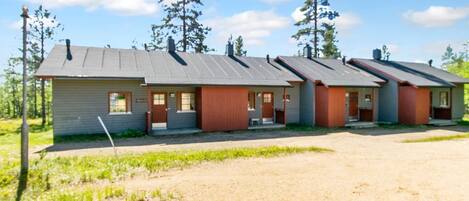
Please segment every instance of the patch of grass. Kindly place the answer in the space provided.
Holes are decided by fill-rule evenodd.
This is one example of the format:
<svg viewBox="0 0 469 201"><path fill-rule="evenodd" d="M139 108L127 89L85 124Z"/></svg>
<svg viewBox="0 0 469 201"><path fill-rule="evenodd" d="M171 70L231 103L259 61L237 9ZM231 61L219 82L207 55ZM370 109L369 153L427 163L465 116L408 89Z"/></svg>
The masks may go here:
<svg viewBox="0 0 469 201"><path fill-rule="evenodd" d="M315 131L334 130L334 128L328 128L312 126L303 124L289 123L291 124L287 124L286 129L286 130L293 131Z"/></svg>
<svg viewBox="0 0 469 201"><path fill-rule="evenodd" d="M381 128L388 129L414 129L416 128L421 129L425 129L429 127L430 126L424 125L412 125L396 124L379 124L380 129Z"/></svg>
<svg viewBox="0 0 469 201"><path fill-rule="evenodd" d="M106 134L102 133L98 134L79 134L75 135L59 136L54 136L54 143L65 143L82 142L99 141L104 140L108 140L108 138ZM120 133L111 134L111 137L114 139L136 138L145 136L146 134L145 132L131 129L130 129Z"/></svg>
<svg viewBox="0 0 469 201"><path fill-rule="evenodd" d="M405 140L402 142L407 143L412 143L429 142L446 141L452 140L465 139L469 138L469 133L465 134L456 135L444 136L438 136L423 138L417 139Z"/></svg>
<svg viewBox="0 0 469 201"><path fill-rule="evenodd" d="M150 174L174 168L183 168L204 162L218 162L231 159L261 157L273 157L291 154L310 152L328 152L333 151L328 149L316 147L288 147L270 146L268 147L238 148L215 150L183 151L171 151L153 152L141 154L127 154L116 157L112 156L57 157L53 158L42 157L38 159L32 159L28 176L28 187L25 192L25 196L29 199L35 200L39 195L68 186L77 186L105 181L113 182L137 175L141 175ZM0 164L0 200L9 200L13 198L18 181L19 169L19 160L3 161ZM89 193L72 194L62 194L54 200L86 200L90 197ZM119 194L112 190L108 190L108 195ZM135 195L130 198L139 198L139 195Z"/></svg>

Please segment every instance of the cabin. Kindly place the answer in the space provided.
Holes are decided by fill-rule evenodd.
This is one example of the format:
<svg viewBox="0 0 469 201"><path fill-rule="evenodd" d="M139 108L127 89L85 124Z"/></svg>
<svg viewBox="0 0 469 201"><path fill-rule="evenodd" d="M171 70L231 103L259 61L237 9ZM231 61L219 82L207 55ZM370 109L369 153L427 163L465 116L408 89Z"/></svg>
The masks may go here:
<svg viewBox="0 0 469 201"><path fill-rule="evenodd" d="M102 118L109 131L115 133L131 129L146 131L151 134L168 134L190 132L210 132L283 127L288 123L299 123L300 115L300 86L303 80L268 56L264 58L239 56L234 55L233 44L227 44L227 55L219 55L177 52L173 39L169 38L167 51L150 51L142 50L72 46L69 41L64 45L56 45L36 73L36 77L52 80L53 103L52 103L54 135L92 134L103 133L103 129L98 122L98 116Z"/></svg>
<svg viewBox="0 0 469 201"><path fill-rule="evenodd" d="M455 75L441 69L433 66L431 61L427 64L421 63L397 61L388 61L382 59L380 50L374 50L374 59L366 59L354 58L349 61L350 64L375 75L387 81L381 88L379 95L381 97L379 103L379 121L412 125L431 124L434 122L446 122L458 121L462 119L464 115L464 84L468 84L469 80Z"/></svg>
<svg viewBox="0 0 469 201"><path fill-rule="evenodd" d="M300 96L301 102L300 108L301 112L300 121L302 124L322 126L323 127L354 127L368 121L371 125L378 120L379 107L378 104L380 87L385 81L382 79L356 67L347 64L345 58L341 60L333 59L328 59L312 58L311 47L308 45L304 47L303 57L295 56L279 56L277 59L278 62L305 80L300 86L301 90Z"/></svg>

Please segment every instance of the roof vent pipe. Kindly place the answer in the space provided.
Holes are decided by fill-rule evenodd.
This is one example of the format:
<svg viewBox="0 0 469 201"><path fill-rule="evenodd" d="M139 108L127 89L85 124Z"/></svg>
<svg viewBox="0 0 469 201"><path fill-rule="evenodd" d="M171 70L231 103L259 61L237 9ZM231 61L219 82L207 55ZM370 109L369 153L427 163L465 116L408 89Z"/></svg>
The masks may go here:
<svg viewBox="0 0 469 201"><path fill-rule="evenodd" d="M270 63L270 55L268 53L266 56L267 63Z"/></svg>
<svg viewBox="0 0 469 201"><path fill-rule="evenodd" d="M346 56L343 56L342 59L342 64L345 65L346 65Z"/></svg>
<svg viewBox="0 0 469 201"><path fill-rule="evenodd" d="M68 61L69 59L69 61L72 60L73 56L72 57L70 46L71 42L70 39L66 39L66 49L67 53L66 57Z"/></svg>
<svg viewBox="0 0 469 201"><path fill-rule="evenodd" d="M373 52L373 59L376 60L381 60L382 58L382 53L380 49L374 49Z"/></svg>
<svg viewBox="0 0 469 201"><path fill-rule="evenodd" d="M230 42L232 41L229 41L226 46L226 52L227 56L234 56L234 48L232 43Z"/></svg>
<svg viewBox="0 0 469 201"><path fill-rule="evenodd" d="M175 42L173 38L170 36L169 35L167 42L167 51L170 52L175 52L176 50Z"/></svg>
<svg viewBox="0 0 469 201"><path fill-rule="evenodd" d="M303 56L309 59L312 59L312 47L308 44L307 43L303 50Z"/></svg>
<svg viewBox="0 0 469 201"><path fill-rule="evenodd" d="M148 46L147 43L144 43L144 50L148 52L149 52Z"/></svg>
<svg viewBox="0 0 469 201"><path fill-rule="evenodd" d="M433 61L431 58L428 62L429 66L432 67Z"/></svg>

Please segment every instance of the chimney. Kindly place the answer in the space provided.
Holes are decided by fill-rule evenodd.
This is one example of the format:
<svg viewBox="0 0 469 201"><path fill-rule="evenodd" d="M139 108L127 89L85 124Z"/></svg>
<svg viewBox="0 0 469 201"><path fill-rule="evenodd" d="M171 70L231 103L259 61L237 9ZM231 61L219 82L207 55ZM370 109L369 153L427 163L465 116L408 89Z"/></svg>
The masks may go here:
<svg viewBox="0 0 469 201"><path fill-rule="evenodd" d="M232 41L229 41L226 46L226 52L227 56L234 56L234 48L232 43L230 42Z"/></svg>
<svg viewBox="0 0 469 201"><path fill-rule="evenodd" d="M148 46L147 43L144 43L144 50L148 52L149 52Z"/></svg>
<svg viewBox="0 0 469 201"><path fill-rule="evenodd" d="M429 66L432 67L433 61L431 58L428 62Z"/></svg>
<svg viewBox="0 0 469 201"><path fill-rule="evenodd" d="M71 53L70 47L70 43L71 43L70 39L66 39L66 48L67 54L66 56L67 60L70 60L68 61L72 60L73 57Z"/></svg>
<svg viewBox="0 0 469 201"><path fill-rule="evenodd" d="M374 49L373 52L373 59L376 60L381 60L382 58L382 53L380 49Z"/></svg>
<svg viewBox="0 0 469 201"><path fill-rule="evenodd" d="M312 47L308 44L307 43L303 50L303 56L309 59L312 59Z"/></svg>
<svg viewBox="0 0 469 201"><path fill-rule="evenodd" d="M346 56L343 56L342 59L342 64L345 65L346 65Z"/></svg>
<svg viewBox="0 0 469 201"><path fill-rule="evenodd" d="M270 63L270 55L268 53L266 56L267 63Z"/></svg>
<svg viewBox="0 0 469 201"><path fill-rule="evenodd" d="M167 42L167 51L170 52L175 52L176 50L175 42L173 38L170 36L169 35Z"/></svg>

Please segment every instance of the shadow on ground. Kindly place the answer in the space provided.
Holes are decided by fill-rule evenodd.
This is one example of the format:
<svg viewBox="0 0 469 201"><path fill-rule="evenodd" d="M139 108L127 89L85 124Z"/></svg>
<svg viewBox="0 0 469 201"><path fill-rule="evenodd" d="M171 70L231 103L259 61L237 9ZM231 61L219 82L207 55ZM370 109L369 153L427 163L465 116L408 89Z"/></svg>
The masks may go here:
<svg viewBox="0 0 469 201"><path fill-rule="evenodd" d="M437 127L423 126L425 127L412 127L384 128L380 127L376 128L360 129L350 129L340 128L336 129L314 128L307 130L299 129L297 130L293 129L269 130L247 131L225 132L204 133L187 135L157 136L147 136L135 138L131 138L115 139L114 141L117 147L152 145L178 145L196 143L207 143L233 141L246 141L295 137L316 136L327 135L336 133L347 132L358 135L373 136L393 135L420 132L425 132L431 130L447 130L461 132L469 132L469 127L465 126ZM95 140L97 141L79 142L75 142L57 143L46 148L44 150L48 152L98 148L111 147L111 144L106 140Z"/></svg>

